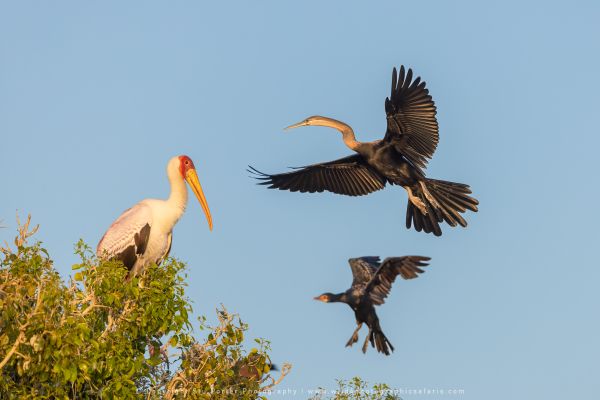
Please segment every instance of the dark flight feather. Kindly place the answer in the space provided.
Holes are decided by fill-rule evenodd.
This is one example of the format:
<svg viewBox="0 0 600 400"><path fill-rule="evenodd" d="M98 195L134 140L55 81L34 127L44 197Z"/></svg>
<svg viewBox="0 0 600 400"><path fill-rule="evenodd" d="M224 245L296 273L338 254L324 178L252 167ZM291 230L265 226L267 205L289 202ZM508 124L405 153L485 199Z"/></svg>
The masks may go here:
<svg viewBox="0 0 600 400"><path fill-rule="evenodd" d="M365 292L370 298L374 305L380 305L384 303L385 299L390 293L392 284L395 280L397 275L401 275L405 279L412 279L418 277L419 274L425 271L421 268L428 265L429 257L415 256L407 256L403 257L393 257L385 259L365 288Z"/></svg>
<svg viewBox="0 0 600 400"><path fill-rule="evenodd" d="M120 253L114 255L113 258L122 261L123 263L130 272L133 267L139 256L141 256L146 250L148 243L151 228L149 224L145 224L139 232L134 235L134 244L127 247Z"/></svg>
<svg viewBox="0 0 600 400"><path fill-rule="evenodd" d="M291 172L271 175L263 173L250 166L248 171L256 175L257 179L262 180L261 184L273 188L295 192L307 192L311 193L327 191L339 194L353 196L361 196L384 188L387 180L365 162L364 158L359 155L352 155L331 162L319 163L295 169Z"/></svg>
<svg viewBox="0 0 600 400"><path fill-rule="evenodd" d="M366 285L372 278L375 274L380 265L380 258L377 256L366 256L362 257L354 258L348 260L350 266L352 271L353 278L352 287L357 287Z"/></svg>
<svg viewBox="0 0 600 400"><path fill-rule="evenodd" d="M384 139L389 142L396 142L396 148L415 166L424 168L436 149L439 139L439 130L436 115L437 111L433 100L424 82L418 77L412 82L413 74L411 68L405 75L405 67L401 66L399 75L393 68L391 95L385 100L385 107L387 118L387 129Z"/></svg>

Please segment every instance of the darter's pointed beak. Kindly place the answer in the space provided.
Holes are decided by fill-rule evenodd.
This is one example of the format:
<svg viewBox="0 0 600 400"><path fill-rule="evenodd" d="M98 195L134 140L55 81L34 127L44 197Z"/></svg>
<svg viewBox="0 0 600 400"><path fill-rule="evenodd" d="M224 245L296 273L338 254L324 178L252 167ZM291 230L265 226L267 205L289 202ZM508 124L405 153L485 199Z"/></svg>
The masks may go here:
<svg viewBox="0 0 600 400"><path fill-rule="evenodd" d="M185 178L188 183L192 189L202 208L205 214L210 230L212 231L213 225L212 217L210 211L207 201L205 197L195 169L191 168L187 171Z"/></svg>
<svg viewBox="0 0 600 400"><path fill-rule="evenodd" d="M308 124L307 120L304 120L300 122L289 126L283 129L285 130L289 130L300 127L305 126L309 125Z"/></svg>

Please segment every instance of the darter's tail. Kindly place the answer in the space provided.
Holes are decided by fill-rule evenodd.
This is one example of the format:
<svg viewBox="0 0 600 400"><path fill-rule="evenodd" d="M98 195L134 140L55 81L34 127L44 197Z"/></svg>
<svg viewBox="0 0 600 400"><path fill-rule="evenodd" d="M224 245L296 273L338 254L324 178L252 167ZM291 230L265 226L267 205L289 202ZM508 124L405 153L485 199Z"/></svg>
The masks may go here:
<svg viewBox="0 0 600 400"><path fill-rule="evenodd" d="M468 195L472 192L467 184L424 178L411 186L409 192L409 200L407 208L406 221L407 229L413 225L417 231L423 231L427 233L433 232L435 236L440 236L442 233L439 223L445 221L451 226L461 225L466 228L467 222L460 214L468 210L477 211L478 200Z"/></svg>

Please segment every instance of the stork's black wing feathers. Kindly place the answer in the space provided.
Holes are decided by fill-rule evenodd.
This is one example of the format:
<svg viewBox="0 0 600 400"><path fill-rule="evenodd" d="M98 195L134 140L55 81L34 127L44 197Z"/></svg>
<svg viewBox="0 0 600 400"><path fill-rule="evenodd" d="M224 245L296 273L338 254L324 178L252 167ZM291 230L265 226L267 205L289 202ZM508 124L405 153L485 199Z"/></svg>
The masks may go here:
<svg viewBox="0 0 600 400"><path fill-rule="evenodd" d="M363 286L367 284L373 277L380 266L380 258L377 256L363 256L365 257L353 258L349 259L348 261L352 271L353 278L352 287Z"/></svg>
<svg viewBox="0 0 600 400"><path fill-rule="evenodd" d="M250 166L248 171L254 174L256 179L263 180L259 184L267 185L271 188L296 192L310 192L310 193L327 191L343 195L356 196L365 195L384 188L387 180L370 166L366 162L362 156L357 154L342 158L331 162L319 163L299 168L291 172L271 175L263 173Z"/></svg>
<svg viewBox="0 0 600 400"><path fill-rule="evenodd" d="M413 81L413 72L409 68L407 73L402 65L399 73L393 68L391 95L385 102L385 108L387 116L387 129L384 140L394 142L398 151L402 153L408 160L416 166L424 168L436 149L439 139L436 106L424 82L418 77Z"/></svg>
<svg viewBox="0 0 600 400"><path fill-rule="evenodd" d="M394 257L385 259L365 288L365 292L370 298L374 305L380 305L384 303L385 299L390 292L393 283L398 273L405 279L412 279L418 277L418 274L425 272L422 268L428 265L429 257L415 256L406 256L404 257Z"/></svg>
<svg viewBox="0 0 600 400"><path fill-rule="evenodd" d="M137 260L146 250L148 243L151 228L149 224L145 224L139 232L134 234L134 243L126 247L122 252L115 254L112 258L122 261L128 270L131 271Z"/></svg>

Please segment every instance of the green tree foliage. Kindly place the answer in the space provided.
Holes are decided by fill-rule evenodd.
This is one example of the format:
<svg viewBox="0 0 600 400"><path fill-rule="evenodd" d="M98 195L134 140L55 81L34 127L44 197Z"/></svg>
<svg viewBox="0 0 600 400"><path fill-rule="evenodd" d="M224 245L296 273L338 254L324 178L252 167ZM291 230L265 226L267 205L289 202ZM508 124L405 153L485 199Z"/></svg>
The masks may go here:
<svg viewBox="0 0 600 400"><path fill-rule="evenodd" d="M288 372L289 366L285 365L277 382L270 375L269 343L258 338L256 347L247 352L243 347L246 324L223 308L217 310L218 326L211 327L201 318L199 327L208 333L203 340L194 339L190 319L191 307L185 292L184 264L173 259L166 260L160 267L150 266L138 277L126 279L127 271L119 262L98 262L84 242L77 243L76 250L82 262L72 267L76 271L70 282L65 283L55 269L49 255L39 242L31 244L28 240L35 232L29 220L19 228L14 250L7 246L1 248L0 263L0 399L58 399L81 398L126 399L217 399L221 398L256 399L260 392L278 383Z"/></svg>
<svg viewBox="0 0 600 400"><path fill-rule="evenodd" d="M323 389L316 395L308 400L402 400L399 396L395 395L393 390L385 384L376 384L371 387L359 377L355 377L348 381L338 380L338 387L331 396L327 396L327 392Z"/></svg>

